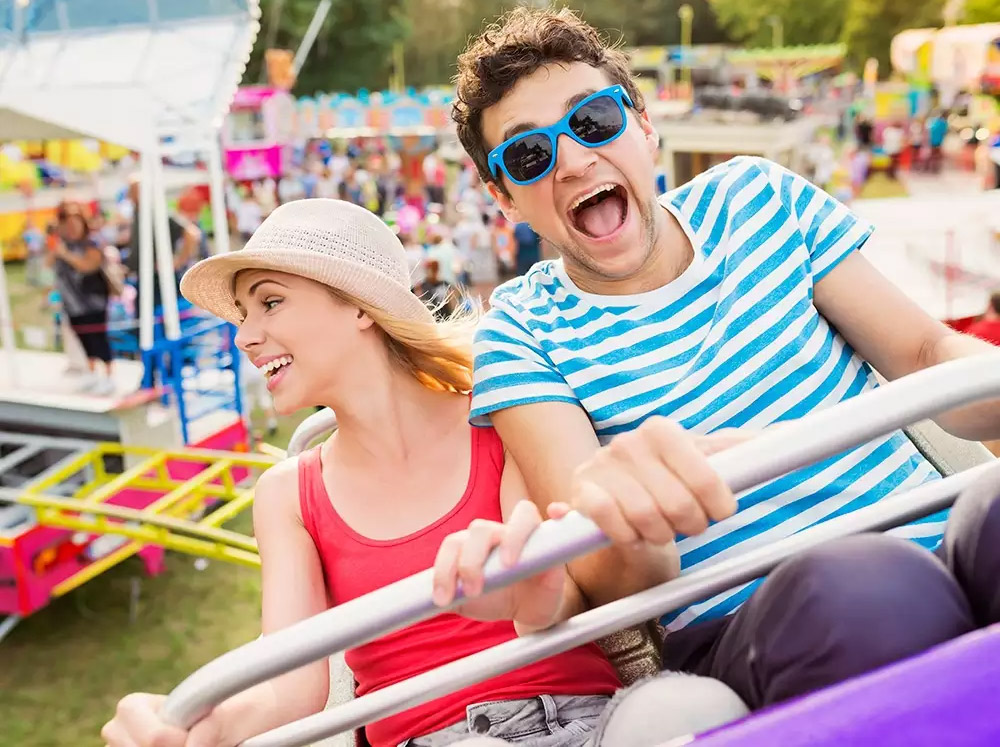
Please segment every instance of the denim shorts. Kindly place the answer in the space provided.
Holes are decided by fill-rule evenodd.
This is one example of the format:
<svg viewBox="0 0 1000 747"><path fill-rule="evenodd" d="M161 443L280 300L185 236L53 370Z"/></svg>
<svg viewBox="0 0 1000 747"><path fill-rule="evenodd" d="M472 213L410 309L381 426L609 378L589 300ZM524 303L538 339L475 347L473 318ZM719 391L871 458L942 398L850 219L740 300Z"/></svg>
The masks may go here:
<svg viewBox="0 0 1000 747"><path fill-rule="evenodd" d="M442 747L475 737L490 737L528 747L587 747L612 697L597 695L575 696L556 696L542 695L531 699L496 701L467 705L465 720L428 735L405 740L399 747Z"/></svg>

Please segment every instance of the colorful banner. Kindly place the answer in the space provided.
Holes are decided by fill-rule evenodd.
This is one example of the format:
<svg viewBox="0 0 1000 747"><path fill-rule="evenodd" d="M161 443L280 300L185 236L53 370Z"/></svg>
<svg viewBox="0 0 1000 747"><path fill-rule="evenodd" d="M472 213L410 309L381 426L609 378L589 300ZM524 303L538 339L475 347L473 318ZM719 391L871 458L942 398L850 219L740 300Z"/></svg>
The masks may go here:
<svg viewBox="0 0 1000 747"><path fill-rule="evenodd" d="M365 93L354 96L339 94L321 94L315 97L301 97L296 104L295 137L301 140L319 137L347 137L368 134L430 134L448 129L451 125L451 110L453 94L435 91L429 93L400 95L387 92Z"/></svg>

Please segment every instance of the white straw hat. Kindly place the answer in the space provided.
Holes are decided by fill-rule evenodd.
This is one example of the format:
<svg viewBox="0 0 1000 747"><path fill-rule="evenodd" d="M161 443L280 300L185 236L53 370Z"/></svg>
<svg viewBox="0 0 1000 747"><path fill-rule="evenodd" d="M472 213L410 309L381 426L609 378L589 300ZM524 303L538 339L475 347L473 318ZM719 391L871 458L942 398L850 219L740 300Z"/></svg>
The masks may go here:
<svg viewBox="0 0 1000 747"><path fill-rule="evenodd" d="M345 201L329 199L303 199L287 203L274 210L254 233L242 250L216 256L200 261L186 272L180 284L181 294L194 304L236 325L243 319L236 306L233 290L235 273L245 269L266 269L284 272L308 278L342 291L397 318L425 322L434 322L430 309L410 290L409 267L404 248L392 230L376 215L364 208Z"/></svg>

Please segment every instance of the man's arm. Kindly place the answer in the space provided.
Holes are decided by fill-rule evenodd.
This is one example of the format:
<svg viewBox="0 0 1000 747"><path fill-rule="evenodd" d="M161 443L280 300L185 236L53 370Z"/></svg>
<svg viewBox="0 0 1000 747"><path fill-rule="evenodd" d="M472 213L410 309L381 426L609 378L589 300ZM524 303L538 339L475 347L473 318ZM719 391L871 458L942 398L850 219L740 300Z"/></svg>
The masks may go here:
<svg viewBox="0 0 1000 747"><path fill-rule="evenodd" d="M490 415L494 426L518 466L530 496L544 515L546 507L553 502L573 503L573 484L578 468L593 457L601 447L586 414L579 406L555 401L522 405L497 411ZM671 542L660 546L642 543L633 549L618 545L578 559L569 564L570 575L585 596L589 606L599 606L671 579L679 574L679 561L676 545Z"/></svg>
<svg viewBox="0 0 1000 747"><path fill-rule="evenodd" d="M844 259L816 284L814 299L817 309L840 333L862 358L868 361L881 374L890 380L948 361L985 354L1000 354L1000 350L987 342L960 334L929 315L886 278L857 251ZM1000 399L975 404L946 413L934 419L940 426L956 436L971 440L987 440L1000 438Z"/></svg>

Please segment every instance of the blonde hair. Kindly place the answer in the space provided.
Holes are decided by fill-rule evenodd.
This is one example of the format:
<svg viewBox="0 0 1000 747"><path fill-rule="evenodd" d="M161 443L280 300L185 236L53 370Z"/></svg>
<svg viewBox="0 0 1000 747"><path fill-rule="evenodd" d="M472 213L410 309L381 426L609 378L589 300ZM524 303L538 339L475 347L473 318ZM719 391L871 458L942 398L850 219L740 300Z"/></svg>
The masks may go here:
<svg viewBox="0 0 1000 747"><path fill-rule="evenodd" d="M399 319L382 310L337 289L330 288L331 294L340 301L359 308L371 318L383 333L392 361L432 390L471 393L473 385L473 338L480 316L475 304L456 304L460 307L445 320L425 322Z"/></svg>

